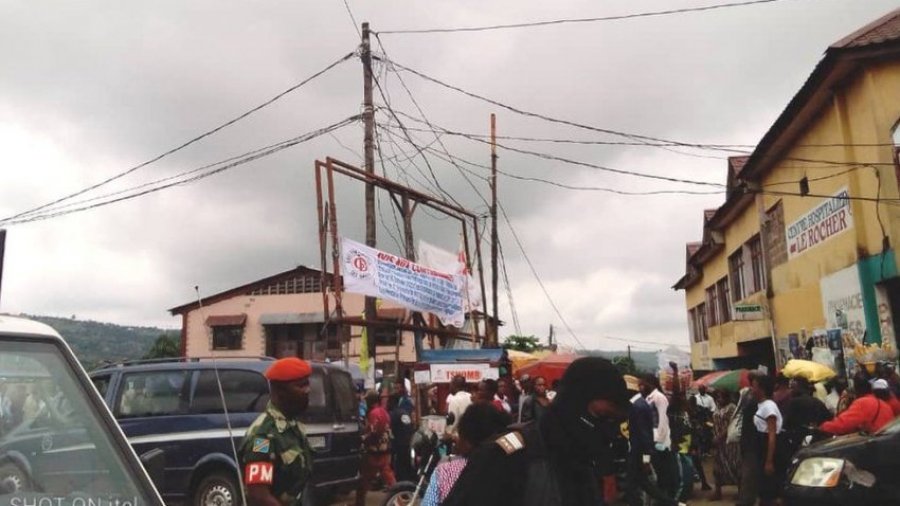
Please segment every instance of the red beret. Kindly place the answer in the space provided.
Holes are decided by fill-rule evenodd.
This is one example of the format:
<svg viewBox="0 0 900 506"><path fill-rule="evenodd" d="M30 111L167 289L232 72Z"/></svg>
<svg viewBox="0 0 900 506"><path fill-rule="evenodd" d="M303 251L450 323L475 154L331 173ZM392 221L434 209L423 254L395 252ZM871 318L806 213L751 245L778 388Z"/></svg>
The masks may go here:
<svg viewBox="0 0 900 506"><path fill-rule="evenodd" d="M266 371L264 375L269 381L296 381L307 377L311 375L311 366L305 361L296 357L277 359Z"/></svg>

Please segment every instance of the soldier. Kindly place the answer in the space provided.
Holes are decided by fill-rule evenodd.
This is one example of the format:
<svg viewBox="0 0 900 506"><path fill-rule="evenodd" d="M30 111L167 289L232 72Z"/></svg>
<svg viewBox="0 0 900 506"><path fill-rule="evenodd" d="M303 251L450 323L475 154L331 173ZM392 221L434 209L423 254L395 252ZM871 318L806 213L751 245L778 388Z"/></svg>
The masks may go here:
<svg viewBox="0 0 900 506"><path fill-rule="evenodd" d="M239 451L239 457L243 471L243 482L246 487L246 498L249 506L297 506L310 500L305 490L312 472L312 450L298 417L306 410L309 400L311 367L307 362L295 357L276 360L264 373L270 384L270 401L266 409L249 428Z"/></svg>

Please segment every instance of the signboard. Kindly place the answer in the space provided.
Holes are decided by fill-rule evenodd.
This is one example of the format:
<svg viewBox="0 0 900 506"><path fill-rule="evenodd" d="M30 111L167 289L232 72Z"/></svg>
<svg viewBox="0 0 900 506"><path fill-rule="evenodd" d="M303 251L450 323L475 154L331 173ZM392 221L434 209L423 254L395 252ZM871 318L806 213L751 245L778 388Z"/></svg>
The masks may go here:
<svg viewBox="0 0 900 506"><path fill-rule="evenodd" d="M817 245L822 243L844 231L853 227L853 221L848 190L845 186L833 196L813 208L792 223L786 225L786 239L789 259L794 257Z"/></svg>
<svg viewBox="0 0 900 506"><path fill-rule="evenodd" d="M763 307L759 304L736 304L733 308L733 319L737 321L762 320L764 316Z"/></svg>
<svg viewBox="0 0 900 506"><path fill-rule="evenodd" d="M845 348L852 349L855 343L861 344L866 331L866 324L862 293L857 265L851 266L821 279L820 284L823 310L826 322L826 328L833 329L837 328L841 329Z"/></svg>
<svg viewBox="0 0 900 506"><path fill-rule="evenodd" d="M499 379L499 370L485 363L467 364L454 363L452 364L433 364L430 366L431 382L436 383L449 383L454 376L460 375L464 377L467 382L478 382L484 379Z"/></svg>
<svg viewBox="0 0 900 506"><path fill-rule="evenodd" d="M418 385L423 385L431 383L431 375L430 370L415 370L414 373L414 382Z"/></svg>
<svg viewBox="0 0 900 506"><path fill-rule="evenodd" d="M344 289L348 292L357 293L393 301L411 310L431 313L438 317L443 324L462 327L465 321L463 302L463 288L465 284L465 276L449 274L437 271L397 256L369 247L346 238L341 238L341 267L343 274Z"/></svg>

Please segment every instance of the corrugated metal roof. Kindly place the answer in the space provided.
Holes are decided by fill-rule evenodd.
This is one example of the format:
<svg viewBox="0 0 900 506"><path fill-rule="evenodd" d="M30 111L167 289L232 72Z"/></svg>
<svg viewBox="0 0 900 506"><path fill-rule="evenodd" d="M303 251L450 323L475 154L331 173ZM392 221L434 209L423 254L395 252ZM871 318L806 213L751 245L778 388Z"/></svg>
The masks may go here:
<svg viewBox="0 0 900 506"><path fill-rule="evenodd" d="M419 362L431 362L435 363L446 362L463 362L486 361L494 362L500 360L503 354L504 349L475 349L473 350L421 350L419 357Z"/></svg>

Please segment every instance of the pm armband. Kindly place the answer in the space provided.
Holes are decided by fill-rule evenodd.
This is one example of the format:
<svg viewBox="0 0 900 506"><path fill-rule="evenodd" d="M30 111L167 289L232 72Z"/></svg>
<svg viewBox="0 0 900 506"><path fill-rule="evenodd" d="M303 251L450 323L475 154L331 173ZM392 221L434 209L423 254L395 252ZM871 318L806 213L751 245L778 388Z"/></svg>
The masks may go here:
<svg viewBox="0 0 900 506"><path fill-rule="evenodd" d="M244 483L247 485L271 485L273 482L274 466L272 462L251 462L246 464L244 474Z"/></svg>

